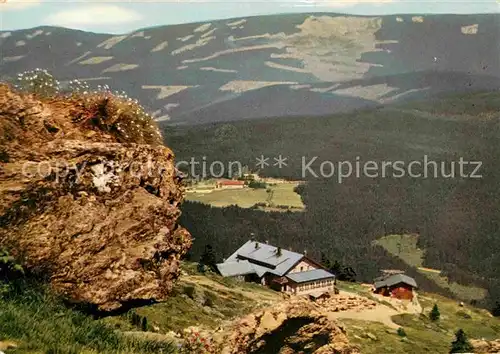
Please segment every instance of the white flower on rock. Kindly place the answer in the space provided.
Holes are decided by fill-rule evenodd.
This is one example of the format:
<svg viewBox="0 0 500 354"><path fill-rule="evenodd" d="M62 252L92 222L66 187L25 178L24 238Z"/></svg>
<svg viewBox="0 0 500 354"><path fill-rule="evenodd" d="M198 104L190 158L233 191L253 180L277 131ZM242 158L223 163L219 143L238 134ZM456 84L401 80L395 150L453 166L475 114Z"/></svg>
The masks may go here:
<svg viewBox="0 0 500 354"><path fill-rule="evenodd" d="M113 168L113 162L107 164L101 163L94 165L91 168L93 175L93 183L96 188L101 192L105 192L107 193L111 192L110 184L118 184L120 180L119 176L114 173L115 172ZM109 172L105 171L109 168Z"/></svg>

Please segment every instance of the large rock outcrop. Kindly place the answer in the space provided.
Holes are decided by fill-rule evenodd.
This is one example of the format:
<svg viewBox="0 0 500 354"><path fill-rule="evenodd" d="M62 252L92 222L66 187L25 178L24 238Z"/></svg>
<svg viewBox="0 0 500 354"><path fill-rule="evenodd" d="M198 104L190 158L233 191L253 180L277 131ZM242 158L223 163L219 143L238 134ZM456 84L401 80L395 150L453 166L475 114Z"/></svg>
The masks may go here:
<svg viewBox="0 0 500 354"><path fill-rule="evenodd" d="M469 340L474 348L474 352L478 354L487 354L500 353L500 341L499 339L491 341L481 340L477 340L471 339L473 340Z"/></svg>
<svg viewBox="0 0 500 354"><path fill-rule="evenodd" d="M223 354L252 353L273 353L286 354L301 353L330 354L358 354L360 349L349 343L345 331L339 323L325 315L320 306L307 300L301 298L282 302L278 305L261 310L251 314L236 322L230 330L230 334L223 339L224 345Z"/></svg>
<svg viewBox="0 0 500 354"><path fill-rule="evenodd" d="M173 152L161 144L161 136L152 121L136 117L126 110L134 105L112 97L99 98L92 104L83 104L76 99L40 100L13 92L3 84L0 88L0 248L5 247L20 260L26 269L47 277L54 290L76 302L91 304L104 311L115 310L128 303L143 300L161 300L167 297L179 272L179 259L191 247L191 238L188 232L176 223L180 215L179 204L183 199L183 190L176 173Z"/></svg>

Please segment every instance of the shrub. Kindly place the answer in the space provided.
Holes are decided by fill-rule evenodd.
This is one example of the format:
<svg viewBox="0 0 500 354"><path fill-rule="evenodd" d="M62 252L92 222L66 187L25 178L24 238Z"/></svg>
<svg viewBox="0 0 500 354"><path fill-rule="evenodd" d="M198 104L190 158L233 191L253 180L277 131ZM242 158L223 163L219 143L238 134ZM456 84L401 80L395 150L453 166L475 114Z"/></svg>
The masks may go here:
<svg viewBox="0 0 500 354"><path fill-rule="evenodd" d="M129 312L128 311L127 317L131 325L142 330L143 331L149 331L150 327L147 317L142 316L138 314L133 310Z"/></svg>
<svg viewBox="0 0 500 354"><path fill-rule="evenodd" d="M407 336L405 330L401 327L399 327L397 331L397 334L402 337L406 337Z"/></svg>
<svg viewBox="0 0 500 354"><path fill-rule="evenodd" d="M217 299L216 295L210 292L205 292L205 299L203 305L203 306L214 307L216 299Z"/></svg>
<svg viewBox="0 0 500 354"><path fill-rule="evenodd" d="M70 95L78 95L87 94L91 91L89 86L86 82L75 79L76 80L72 80L69 82L67 90Z"/></svg>
<svg viewBox="0 0 500 354"><path fill-rule="evenodd" d="M5 295L13 290L13 285L12 281L22 278L24 275L24 270L22 266L16 263L15 259L10 255L8 251L0 249L0 297Z"/></svg>
<svg viewBox="0 0 500 354"><path fill-rule="evenodd" d="M184 286L184 292L189 298L194 299L195 295L195 287L190 285L186 286Z"/></svg>
<svg viewBox="0 0 500 354"><path fill-rule="evenodd" d="M440 312L438 308L437 304L435 304L432 309L429 315L429 317L431 320L432 321L438 321L440 318Z"/></svg>
<svg viewBox="0 0 500 354"><path fill-rule="evenodd" d="M119 142L143 144L160 145L163 143L163 139L154 119L137 100L129 97L123 92L111 92L107 86L98 86L97 91L86 93L73 93L73 96L77 101L79 108L74 114L73 120L81 124L86 124L92 128L97 128L116 137Z"/></svg>
<svg viewBox="0 0 500 354"><path fill-rule="evenodd" d="M0 162L7 163L10 161L10 157L8 153L8 152L3 149L0 149Z"/></svg>
<svg viewBox="0 0 500 354"><path fill-rule="evenodd" d="M204 263L199 262L197 265L197 272L200 273L204 274L205 273L207 269L206 265L202 264Z"/></svg>
<svg viewBox="0 0 500 354"><path fill-rule="evenodd" d="M469 342L467 337L465 333L462 329L460 329L456 332L455 336L455 340L452 343L450 353L469 353L473 352L474 349L470 342Z"/></svg>
<svg viewBox="0 0 500 354"><path fill-rule="evenodd" d="M136 312L133 311L129 313L129 320L132 325L136 327L139 327L141 324L141 316L136 313Z"/></svg>
<svg viewBox="0 0 500 354"><path fill-rule="evenodd" d="M258 189L265 189L267 188L267 184L263 182L253 181L253 180L249 182L248 185L249 188Z"/></svg>
<svg viewBox="0 0 500 354"><path fill-rule="evenodd" d="M65 91L67 97L73 99L78 107L72 114L72 118L75 123L87 124L91 128L97 128L116 137L119 142L128 143L159 145L163 144L163 139L159 129L154 119L137 100L129 97L124 91L120 92L112 91L108 85L98 85L96 89L91 89L86 82L75 79L70 81ZM59 82L47 70L37 69L18 74L15 86L19 91L32 94L42 98L51 98L60 92Z"/></svg>
<svg viewBox="0 0 500 354"><path fill-rule="evenodd" d="M471 315L464 311L457 311L456 315L462 318L467 319L471 319L472 317Z"/></svg>
<svg viewBox="0 0 500 354"><path fill-rule="evenodd" d="M213 272L218 272L216 265L217 264L216 257L215 253L212 246L208 244L205 247L204 251L200 258L199 264L204 266Z"/></svg>
<svg viewBox="0 0 500 354"><path fill-rule="evenodd" d="M30 71L26 71L18 74L16 81L15 87L19 90L30 94L34 94L40 97L47 98L55 96L59 91L59 82L46 70L37 68Z"/></svg>
<svg viewBox="0 0 500 354"><path fill-rule="evenodd" d="M22 266L16 263L14 257L10 255L8 251L0 248L0 280L6 280L18 278L25 273Z"/></svg>
<svg viewBox="0 0 500 354"><path fill-rule="evenodd" d="M494 306L492 310L492 315L496 317L500 317L500 302L497 301Z"/></svg>
<svg viewBox="0 0 500 354"><path fill-rule="evenodd" d="M179 348L179 353L184 354L212 354L219 353L220 348L210 339L202 336L198 331L192 329L183 335L183 341Z"/></svg>
<svg viewBox="0 0 500 354"><path fill-rule="evenodd" d="M148 321L146 317L142 317L141 324L141 330L146 332L147 330L148 332L149 326Z"/></svg>

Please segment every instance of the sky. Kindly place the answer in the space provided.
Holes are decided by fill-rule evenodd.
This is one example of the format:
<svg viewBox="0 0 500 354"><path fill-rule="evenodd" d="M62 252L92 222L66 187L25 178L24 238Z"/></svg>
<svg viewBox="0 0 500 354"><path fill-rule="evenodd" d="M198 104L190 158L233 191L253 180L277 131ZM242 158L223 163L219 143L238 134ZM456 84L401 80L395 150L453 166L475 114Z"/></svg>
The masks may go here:
<svg viewBox="0 0 500 354"><path fill-rule="evenodd" d="M7 31L18 29L37 27L43 25L59 26L95 32L119 34L128 33L137 29L153 26L207 21L259 15L306 12L328 12L361 15L412 14L429 14L446 13L455 14L500 13L500 0L363 0L221 0L217 1L199 0L130 0L126 1L108 0L0 0L0 30Z"/></svg>

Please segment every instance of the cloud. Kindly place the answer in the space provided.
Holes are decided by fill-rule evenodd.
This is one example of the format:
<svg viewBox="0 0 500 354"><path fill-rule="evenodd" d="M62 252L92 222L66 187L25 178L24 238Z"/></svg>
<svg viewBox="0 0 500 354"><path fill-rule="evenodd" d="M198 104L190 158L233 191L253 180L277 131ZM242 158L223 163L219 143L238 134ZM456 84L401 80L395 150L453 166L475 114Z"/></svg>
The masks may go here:
<svg viewBox="0 0 500 354"><path fill-rule="evenodd" d="M50 25L75 28L74 27L90 25L114 25L134 22L143 19L138 13L115 5L83 5L72 9L60 11L53 14L46 18L44 22Z"/></svg>
<svg viewBox="0 0 500 354"><path fill-rule="evenodd" d="M40 0L0 0L0 12L7 11L12 11L21 10L32 7L37 6L40 4Z"/></svg>
<svg viewBox="0 0 500 354"><path fill-rule="evenodd" d="M340 8L350 7L356 5L381 5L394 2L396 0L303 0L299 2L303 3L295 6L320 6Z"/></svg>

